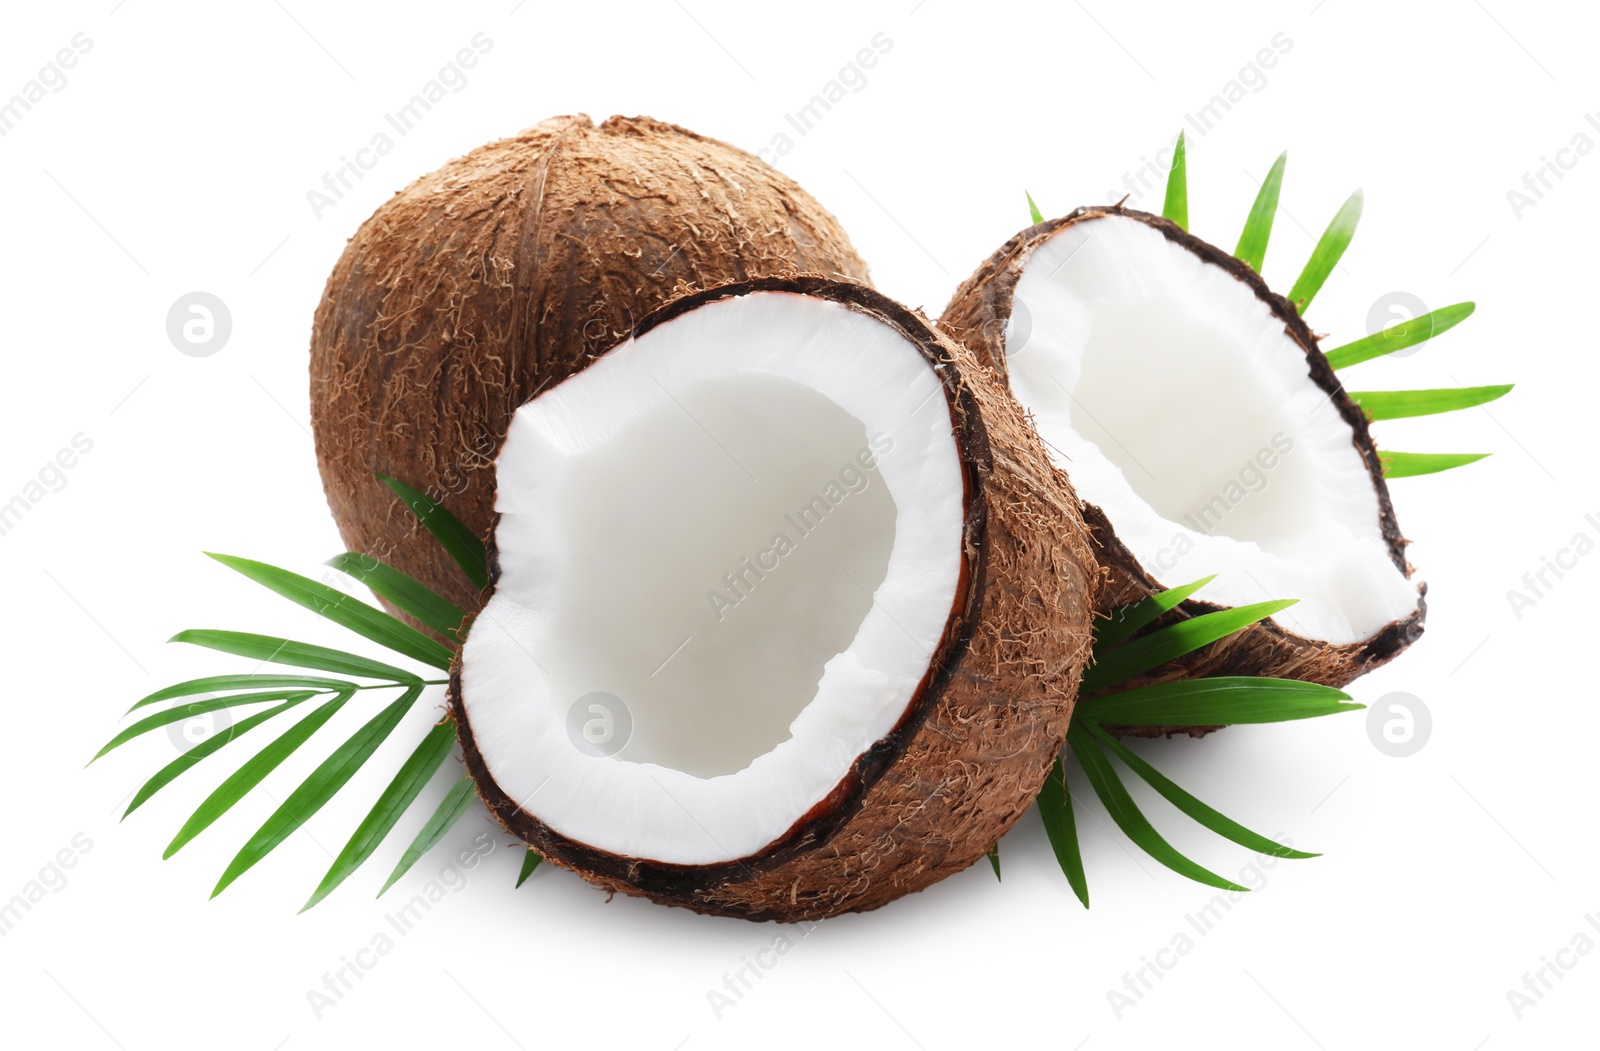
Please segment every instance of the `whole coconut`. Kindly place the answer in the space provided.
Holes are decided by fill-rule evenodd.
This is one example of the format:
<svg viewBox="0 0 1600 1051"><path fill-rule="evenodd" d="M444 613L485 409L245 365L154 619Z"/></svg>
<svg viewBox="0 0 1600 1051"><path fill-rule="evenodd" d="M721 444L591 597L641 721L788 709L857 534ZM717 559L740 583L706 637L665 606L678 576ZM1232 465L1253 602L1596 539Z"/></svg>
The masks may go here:
<svg viewBox="0 0 1600 1051"><path fill-rule="evenodd" d="M333 269L316 313L311 345L311 412L318 462L330 507L347 548L379 557L472 612L482 604L477 591L374 474L391 475L430 495L481 537L492 528L493 463L514 411L542 389L584 368L592 357L620 341L643 316L677 295L730 282L801 273L867 283L868 272L835 219L793 181L747 152L654 119L613 117L598 126L579 115L554 118L456 159L397 193L359 228Z"/></svg>

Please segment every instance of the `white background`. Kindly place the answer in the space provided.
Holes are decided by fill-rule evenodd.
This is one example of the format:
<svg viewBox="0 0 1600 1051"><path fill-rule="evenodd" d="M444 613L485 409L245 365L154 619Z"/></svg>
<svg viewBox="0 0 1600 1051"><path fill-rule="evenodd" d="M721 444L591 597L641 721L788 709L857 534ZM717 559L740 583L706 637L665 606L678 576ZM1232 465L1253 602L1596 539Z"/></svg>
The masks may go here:
<svg viewBox="0 0 1600 1051"><path fill-rule="evenodd" d="M1586 557L1519 619L1506 595L1600 513L1592 435L1597 156L1582 156L1535 206L1515 211L1506 193L1582 132L1600 97L1591 51L1597 25L1577 4L1480 3L976 4L937 0L774 7L708 0L643 4L210 4L105 1L7 9L0 38L0 96L10 96L79 31L93 42L67 79L0 140L5 342L0 501L11 498L80 431L94 447L0 544L8 709L0 899L19 892L80 832L93 846L0 942L0 1022L8 1045L89 1048L459 1046L962 1048L1034 1040L1056 1047L1554 1047L1592 1043L1600 951L1585 956L1519 1021L1506 997L1600 911L1592 774L1600 721L1589 676L1600 556ZM893 49L779 164L841 218L886 293L936 314L962 276L1025 222L1024 187L1050 215L1102 200L1281 32L1293 47L1219 123L1190 140L1191 229L1230 248L1268 164L1288 147L1288 179L1265 273L1284 290L1346 194L1366 189L1362 230L1309 316L1336 344L1364 334L1373 304L1399 290L1435 306L1475 298L1478 315L1415 355L1360 366L1359 386L1408 387L1517 381L1518 390L1489 409L1378 427L1388 448L1495 453L1484 464L1393 485L1400 519L1431 589L1427 636L1403 659L1352 688L1365 703L1402 690L1432 711L1432 739L1410 759L1381 754L1360 714L1149 745L1146 756L1228 814L1326 857L1280 864L1120 1019L1106 993L1171 942L1213 892L1162 869L1080 810L1093 910L1078 906L1031 814L1003 841L1004 883L982 865L888 908L819 925L718 1020L706 994L781 931L605 896L550 867L513 892L519 852L498 830L484 862L319 1020L306 995L489 825L476 810L384 900L370 897L422 817L419 807L365 869L311 913L294 913L431 713L419 710L335 804L214 902L206 897L227 859L322 754L311 748L170 862L161 847L236 758L178 781L122 825L119 803L175 749L159 731L83 770L131 700L161 685L240 663L162 641L181 627L232 627L344 644L344 635L204 558L206 548L258 557L314 575L340 545L320 490L307 423L307 338L322 283L349 234L390 192L473 146L562 112L650 114L756 150L880 31ZM346 199L316 218L305 195L479 31L494 48ZM219 295L232 311L232 338L214 357L183 356L165 335L168 306L195 289ZM1177 845L1230 876L1252 860L1153 802L1149 810Z"/></svg>

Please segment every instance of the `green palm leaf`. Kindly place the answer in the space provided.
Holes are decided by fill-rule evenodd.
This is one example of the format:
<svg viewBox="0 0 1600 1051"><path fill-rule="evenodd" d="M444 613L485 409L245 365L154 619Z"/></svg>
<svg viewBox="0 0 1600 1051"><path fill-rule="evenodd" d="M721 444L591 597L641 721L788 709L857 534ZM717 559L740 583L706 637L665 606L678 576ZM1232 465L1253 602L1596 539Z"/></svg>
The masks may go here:
<svg viewBox="0 0 1600 1051"><path fill-rule="evenodd" d="M240 688L256 687L265 688L282 687L324 691L357 690L356 684L348 681L309 676L291 676L267 673L249 673L198 678L170 686L148 695L130 707L129 712L163 701L203 693L211 693Z"/></svg>
<svg viewBox="0 0 1600 1051"><path fill-rule="evenodd" d="M1437 473L1476 462L1485 458L1491 454L1427 453L1414 453L1379 450L1378 455L1383 468L1384 477L1390 479L1419 476Z"/></svg>
<svg viewBox="0 0 1600 1051"><path fill-rule="evenodd" d="M1230 881L1202 867L1178 851L1159 835L1141 812L1119 779L1109 760L1099 748L1092 736L1076 722L1069 731L1068 743L1092 786L1116 824L1132 841L1153 858L1174 871L1203 884L1231 891L1244 891L1248 889Z"/></svg>
<svg viewBox="0 0 1600 1051"><path fill-rule="evenodd" d="M1181 131L1174 148L1174 152L1167 183L1162 215L1186 231L1189 225L1186 171L1186 144L1185 133Z"/></svg>
<svg viewBox="0 0 1600 1051"><path fill-rule="evenodd" d="M421 685L414 685L370 719L310 774L263 824L229 864L210 896L215 897L279 845L316 813L343 787L393 731L422 692Z"/></svg>
<svg viewBox="0 0 1600 1051"><path fill-rule="evenodd" d="M205 758L262 723L298 704L302 700L289 700L266 711L255 714L214 734L187 750L160 770L142 785L122 815L124 819L167 784Z"/></svg>
<svg viewBox="0 0 1600 1051"><path fill-rule="evenodd" d="M1495 400L1510 392L1514 385L1501 385L1398 391L1350 392L1350 396L1361 408L1370 421L1416 417L1450 412L1478 406Z"/></svg>
<svg viewBox="0 0 1600 1051"><path fill-rule="evenodd" d="M1044 217L1031 195L1032 194L1025 191L1031 220L1034 225L1044 222Z"/></svg>
<svg viewBox="0 0 1600 1051"><path fill-rule="evenodd" d="M1235 256L1259 273L1262 268L1276 214L1287 158L1287 150L1276 159L1258 192L1235 250Z"/></svg>
<svg viewBox="0 0 1600 1051"><path fill-rule="evenodd" d="M1294 680L1242 676L1201 678L1156 684L1084 700L1079 705L1077 713L1102 726L1197 726L1279 722L1323 716L1362 708L1342 692L1322 685Z"/></svg>
<svg viewBox="0 0 1600 1051"><path fill-rule="evenodd" d="M440 669L448 670L453 655L451 650L387 613L325 584L268 564L248 559L207 552L208 556L256 582L327 619L395 652Z"/></svg>
<svg viewBox="0 0 1600 1051"><path fill-rule="evenodd" d="M453 515L426 495L401 481L379 474L379 479L407 505L420 522L436 539L462 570L472 584L481 589L489 583L489 577L486 551L482 539L476 536Z"/></svg>
<svg viewBox="0 0 1600 1051"><path fill-rule="evenodd" d="M463 775L459 781L449 790L423 828L405 852L379 892L379 897L396 882L429 850L447 833L465 812L474 797L474 789L470 777Z"/></svg>
<svg viewBox="0 0 1600 1051"><path fill-rule="evenodd" d="M1039 810L1053 852L1072 889L1085 908L1089 907L1089 893L1075 825L1071 796L1063 763L1058 756L1038 798Z"/></svg>
<svg viewBox="0 0 1600 1051"><path fill-rule="evenodd" d="M520 888L543 861L543 857L530 847L526 850L515 886L516 888Z"/></svg>
<svg viewBox="0 0 1600 1051"><path fill-rule="evenodd" d="M417 580L370 556L347 552L329 560L326 564L367 585L377 596L388 601L420 622L459 644L464 638L463 626L468 614Z"/></svg>
<svg viewBox="0 0 1600 1051"><path fill-rule="evenodd" d="M422 681L417 674L387 664L349 653L281 638L241 632L205 629L191 629L174 635L169 641L187 643L257 660L400 683L417 683Z"/></svg>
<svg viewBox="0 0 1600 1051"><path fill-rule="evenodd" d="M1320 855L1295 850L1252 831L1205 804L1178 786L1118 740L1092 723L1086 723L1085 728L1088 733L1178 809L1203 826L1231 841L1259 853L1287 858L1306 859Z"/></svg>
<svg viewBox="0 0 1600 1051"><path fill-rule="evenodd" d="M206 798L179 831L163 853L163 859L169 858L202 831L224 814L307 740L349 701L350 694L342 694L322 704L249 760Z"/></svg>
<svg viewBox="0 0 1600 1051"><path fill-rule="evenodd" d="M1297 600L1278 600L1219 610L1182 621L1120 646L1097 660L1096 664L1084 675L1080 690L1086 696L1154 668L1225 637L1294 605Z"/></svg>
<svg viewBox="0 0 1600 1051"><path fill-rule="evenodd" d="M1340 208L1320 239L1304 269L1287 297L1302 315L1306 312L1315 296L1337 265L1352 239L1361 215L1363 204L1363 193L1358 189Z"/></svg>
<svg viewBox="0 0 1600 1051"><path fill-rule="evenodd" d="M180 705L147 717L124 729L103 746L89 762L92 763L122 744L151 730L200 715L239 705L262 703L291 699L303 700L315 695L315 691L283 691L279 690L237 694Z"/></svg>
<svg viewBox="0 0 1600 1051"><path fill-rule="evenodd" d="M1117 610L1106 619L1096 621L1094 628L1094 647L1096 651L1102 651L1116 645L1176 606L1216 578L1214 574L1194 582L1159 592Z"/></svg>
<svg viewBox="0 0 1600 1051"><path fill-rule="evenodd" d="M448 756L456 739L454 722L447 719L431 729L402 766L341 852L313 894L300 911L304 912L318 903L367 860L413 802Z"/></svg>
<svg viewBox="0 0 1600 1051"><path fill-rule="evenodd" d="M1328 363L1335 369L1345 368L1420 344L1450 329L1472 315L1475 309L1474 302L1464 302L1442 308L1390 326L1378 332L1326 352Z"/></svg>

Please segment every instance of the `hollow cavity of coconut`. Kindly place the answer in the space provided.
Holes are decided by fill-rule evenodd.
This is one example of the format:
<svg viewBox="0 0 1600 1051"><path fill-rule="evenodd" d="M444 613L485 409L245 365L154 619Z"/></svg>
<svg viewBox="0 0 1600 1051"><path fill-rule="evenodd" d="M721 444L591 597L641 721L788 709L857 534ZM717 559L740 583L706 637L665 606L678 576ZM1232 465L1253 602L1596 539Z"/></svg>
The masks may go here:
<svg viewBox="0 0 1600 1051"><path fill-rule="evenodd" d="M1062 745L1089 642L1096 573L1075 495L995 376L918 316L863 287L810 279L767 279L689 296L644 320L634 337L519 409L499 458L494 590L457 657L450 695L470 773L495 816L543 855L603 887L709 913L791 922L874 908L973 865L1030 806Z"/></svg>
<svg viewBox="0 0 1600 1051"><path fill-rule="evenodd" d="M868 271L833 218L793 182L751 154L650 118L612 118L597 127L582 116L556 118L458 158L399 192L360 227L331 273L315 318L311 347L311 406L318 461L331 510L348 547L386 560L472 611L481 597L373 473L389 474L431 495L481 537L492 525L492 464L514 411L538 391L584 367L594 354L620 341L643 316L679 293L737 280L802 271L866 282Z"/></svg>
<svg viewBox="0 0 1600 1051"><path fill-rule="evenodd" d="M1424 587L1415 585L1367 422L1345 392L1296 310L1243 263L1157 216L1113 207L1093 207L1026 229L1007 242L960 287L939 323L1005 378L1059 464L1070 467L1100 559L1110 573L1099 607L1104 615L1156 591L1215 575L1212 582L1158 624L1222 608L1281 598L1300 600L1279 615L1128 684L1137 685L1205 675L1279 676L1339 686L1390 660L1421 635Z"/></svg>

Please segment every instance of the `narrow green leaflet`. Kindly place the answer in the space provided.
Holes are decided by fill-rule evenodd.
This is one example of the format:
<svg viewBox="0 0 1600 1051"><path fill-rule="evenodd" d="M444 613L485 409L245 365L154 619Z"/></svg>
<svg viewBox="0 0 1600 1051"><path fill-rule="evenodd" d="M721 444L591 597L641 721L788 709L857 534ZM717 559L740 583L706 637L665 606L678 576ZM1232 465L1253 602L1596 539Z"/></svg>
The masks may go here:
<svg viewBox="0 0 1600 1051"><path fill-rule="evenodd" d="M441 839L464 813L475 796L470 777L463 775L459 781L451 788L415 839L405 852L379 892L379 897L396 882L429 850Z"/></svg>
<svg viewBox="0 0 1600 1051"><path fill-rule="evenodd" d="M138 790L122 816L123 820L167 784L205 758L262 723L298 704L301 700L289 700L266 711L255 714L214 734L187 750L156 773Z"/></svg>
<svg viewBox="0 0 1600 1051"><path fill-rule="evenodd" d="M1045 221L1044 217L1031 195L1032 194L1025 191L1031 219L1034 224L1038 224Z"/></svg>
<svg viewBox="0 0 1600 1051"><path fill-rule="evenodd" d="M207 797L182 827L163 853L163 859L169 858L202 831L224 814L307 740L349 701L350 694L342 694L322 704L249 760Z"/></svg>
<svg viewBox="0 0 1600 1051"><path fill-rule="evenodd" d="M1246 828L1202 802L1178 786L1118 740L1092 723L1085 723L1088 733L1178 809L1201 825L1231 841L1259 853L1287 858L1304 859L1320 855L1292 849Z"/></svg>
<svg viewBox="0 0 1600 1051"><path fill-rule="evenodd" d="M1390 326L1378 332L1326 352L1327 361L1335 369L1345 368L1420 344L1450 329L1472 315L1475 309L1474 302L1464 302L1442 308Z"/></svg>
<svg viewBox="0 0 1600 1051"><path fill-rule="evenodd" d="M525 853L515 887L520 888L539 866L543 860L542 856L529 847Z"/></svg>
<svg viewBox="0 0 1600 1051"><path fill-rule="evenodd" d="M990 863L997 881L1001 881L1001 871L1000 854L997 842L987 853L987 857Z"/></svg>
<svg viewBox="0 0 1600 1051"><path fill-rule="evenodd" d="M1079 704L1078 714L1102 726L1198 726L1280 722L1316 717L1363 708L1342 692L1322 685L1291 680L1242 676L1199 678L1152 685L1084 700Z"/></svg>
<svg viewBox="0 0 1600 1051"><path fill-rule="evenodd" d="M325 691L356 690L356 684L348 681L309 676L291 676L269 673L222 675L194 679L159 690L145 697L130 707L129 712L163 701L203 693L211 693L240 688L292 688Z"/></svg>
<svg viewBox="0 0 1600 1051"><path fill-rule="evenodd" d="M1225 637L1294 605L1297 600L1278 600L1225 609L1191 618L1127 643L1098 658L1096 664L1084 675L1080 690L1084 696L1104 689Z"/></svg>
<svg viewBox="0 0 1600 1051"><path fill-rule="evenodd" d="M1038 797L1039 810L1051 847L1072 889L1085 908L1089 907L1089 894L1076 830L1071 798L1063 763L1058 757Z"/></svg>
<svg viewBox="0 0 1600 1051"><path fill-rule="evenodd" d="M440 669L448 670L453 654L448 648L387 613L325 584L262 562L226 555L207 552L209 557L315 613L395 652Z"/></svg>
<svg viewBox="0 0 1600 1051"><path fill-rule="evenodd" d="M1340 208L1320 239L1304 269L1287 297L1303 315L1339 261L1350 243L1362 213L1363 195L1358 189Z"/></svg>
<svg viewBox="0 0 1600 1051"><path fill-rule="evenodd" d="M327 565L367 585L377 596L390 602L422 623L457 643L463 641L463 623L468 615L457 606L410 576L370 556L347 552L327 561Z"/></svg>
<svg viewBox="0 0 1600 1051"><path fill-rule="evenodd" d="M336 859L313 894L300 911L304 912L321 901L367 860L413 802L450 753L456 739L454 721L447 720L432 728L402 766Z"/></svg>
<svg viewBox="0 0 1600 1051"><path fill-rule="evenodd" d="M1514 385L1501 385L1396 391L1350 392L1350 397L1356 402L1371 421L1416 417L1450 412L1478 406L1495 400L1510 392Z"/></svg>
<svg viewBox="0 0 1600 1051"><path fill-rule="evenodd" d="M1118 644L1181 603L1214 579L1214 574L1191 583L1162 591L1116 610L1109 618L1096 621L1094 628L1094 648L1099 651Z"/></svg>
<svg viewBox="0 0 1600 1051"><path fill-rule="evenodd" d="M1173 160L1169 172L1162 215L1186 231L1189 223L1186 170L1186 142L1184 133L1181 131L1174 148Z"/></svg>
<svg viewBox="0 0 1600 1051"><path fill-rule="evenodd" d="M349 653L281 638L241 632L204 629L191 629L174 635L169 641L188 643L261 661L309 668L336 673L403 683L414 683L422 681L417 674L387 664Z"/></svg>
<svg viewBox="0 0 1600 1051"><path fill-rule="evenodd" d="M1378 454L1385 478L1390 479L1426 475L1441 472L1482 460L1491 454L1425 453L1414 453L1379 450Z"/></svg>
<svg viewBox="0 0 1600 1051"><path fill-rule="evenodd" d="M304 700L315 695L315 691L283 691L279 690L230 695L182 704L144 718L120 732L101 748L90 761L90 764L122 744L151 730L200 715L239 705L289 700Z"/></svg>
<svg viewBox="0 0 1600 1051"><path fill-rule="evenodd" d="M307 777L263 824L229 864L210 895L215 897L296 831L343 787L393 731L422 691L422 686L411 687L362 726Z"/></svg>
<svg viewBox="0 0 1600 1051"><path fill-rule="evenodd" d="M1287 150L1276 159L1258 192L1235 250L1235 256L1259 273L1262 268L1277 210L1287 158Z"/></svg>
<svg viewBox="0 0 1600 1051"><path fill-rule="evenodd" d="M481 589L487 585L489 577L486 551L483 542L455 517L426 495L401 481L387 476L379 475L379 479L405 503L422 524L436 539L462 570L472 584Z"/></svg>
<svg viewBox="0 0 1600 1051"><path fill-rule="evenodd" d="M1132 841L1153 858L1174 871L1203 884L1231 891L1244 891L1248 889L1211 872L1180 853L1158 834L1139 809L1118 777L1110 761L1100 749L1091 735L1076 722L1069 731L1068 743L1092 786L1116 824Z"/></svg>

